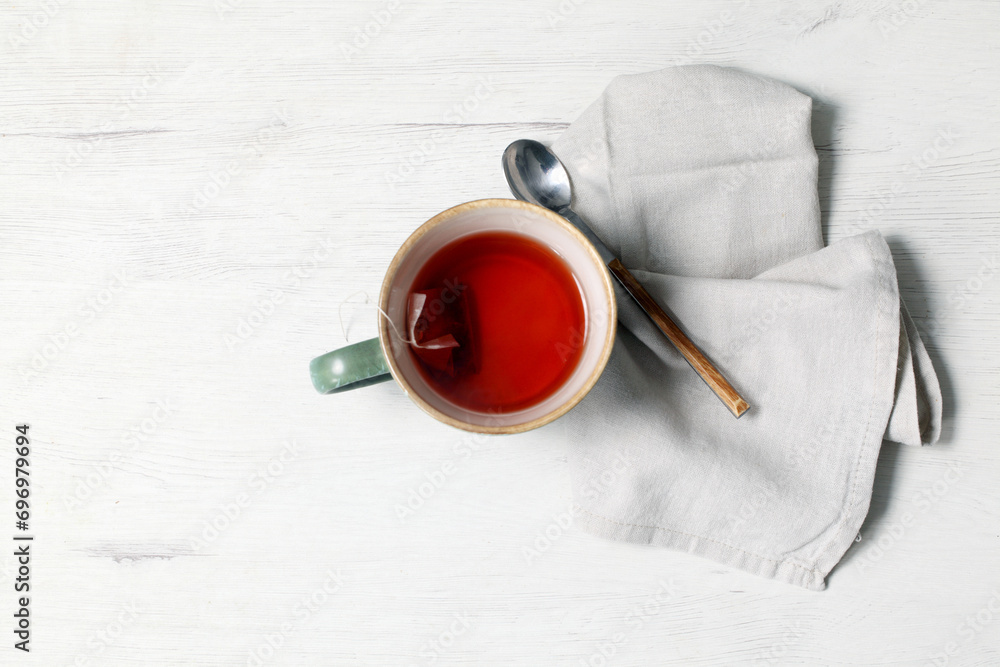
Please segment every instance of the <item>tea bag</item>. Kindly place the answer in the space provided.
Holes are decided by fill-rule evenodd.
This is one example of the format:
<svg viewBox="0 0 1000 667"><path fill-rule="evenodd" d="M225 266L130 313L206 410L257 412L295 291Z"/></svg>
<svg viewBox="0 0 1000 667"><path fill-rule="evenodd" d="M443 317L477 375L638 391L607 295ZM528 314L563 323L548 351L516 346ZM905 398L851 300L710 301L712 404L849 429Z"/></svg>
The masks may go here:
<svg viewBox="0 0 1000 667"><path fill-rule="evenodd" d="M416 356L430 369L452 377L476 372L478 365L475 353L474 335L467 287L460 290L446 287L412 292L409 296L407 326L411 348Z"/></svg>

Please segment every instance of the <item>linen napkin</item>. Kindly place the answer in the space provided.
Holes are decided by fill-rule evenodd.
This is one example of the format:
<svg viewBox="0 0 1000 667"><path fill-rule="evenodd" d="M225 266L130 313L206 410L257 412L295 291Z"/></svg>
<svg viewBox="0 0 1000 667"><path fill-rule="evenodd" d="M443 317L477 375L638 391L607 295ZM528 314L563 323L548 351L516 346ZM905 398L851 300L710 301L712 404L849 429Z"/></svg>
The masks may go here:
<svg viewBox="0 0 1000 667"><path fill-rule="evenodd" d="M586 399L563 419L570 435L575 504L584 529L608 538L680 549L760 575L817 590L853 541L868 511L878 453L883 438L910 445L932 444L940 434L941 395L931 361L899 297L892 256L880 233L872 231L823 247L817 191L817 159L810 132L811 99L784 84L731 69L695 65L618 78L552 146L572 175L576 210L752 405L737 421L637 307L621 300L617 342L605 373Z"/></svg>

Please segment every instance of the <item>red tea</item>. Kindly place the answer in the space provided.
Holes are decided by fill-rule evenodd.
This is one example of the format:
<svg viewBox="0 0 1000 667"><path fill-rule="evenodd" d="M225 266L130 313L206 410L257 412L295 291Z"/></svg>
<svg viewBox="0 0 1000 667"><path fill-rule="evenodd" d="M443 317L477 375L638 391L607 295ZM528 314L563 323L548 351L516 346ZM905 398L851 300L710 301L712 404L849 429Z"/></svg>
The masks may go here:
<svg viewBox="0 0 1000 667"><path fill-rule="evenodd" d="M581 290L566 262L544 244L516 233L491 231L464 236L444 246L429 259L417 275L410 295L412 355L427 382L441 395L465 409L503 414L530 407L552 395L570 377L581 357L586 326L585 310Z"/></svg>

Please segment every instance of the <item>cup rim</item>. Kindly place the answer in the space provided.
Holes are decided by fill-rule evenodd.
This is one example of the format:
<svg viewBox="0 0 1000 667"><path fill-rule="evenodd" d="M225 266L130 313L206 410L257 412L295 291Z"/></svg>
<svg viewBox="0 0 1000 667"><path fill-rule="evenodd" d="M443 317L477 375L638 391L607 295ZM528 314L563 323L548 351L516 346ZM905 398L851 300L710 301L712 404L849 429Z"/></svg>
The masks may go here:
<svg viewBox="0 0 1000 667"><path fill-rule="evenodd" d="M471 210L490 208L505 208L528 211L543 217L567 231L584 247L592 260L601 269L608 316L610 321L599 361L578 391L564 403L544 415L523 423L503 426L480 425L464 422L442 412L431 405L418 394L402 374L392 353L389 341L390 330L387 318L380 314L378 318L378 334L382 351L394 379L412 401L425 412L439 421L465 431L488 434L512 434L525 432L552 422L576 406L594 386L605 368L613 347L617 326L617 306L610 273L594 247L579 230L564 218L550 210L535 204L514 199L488 198L459 204L437 214L424 223L411 234L397 251L387 270L380 290L379 307L382 312L387 312L390 288L401 263L411 249L424 234L455 216Z"/></svg>

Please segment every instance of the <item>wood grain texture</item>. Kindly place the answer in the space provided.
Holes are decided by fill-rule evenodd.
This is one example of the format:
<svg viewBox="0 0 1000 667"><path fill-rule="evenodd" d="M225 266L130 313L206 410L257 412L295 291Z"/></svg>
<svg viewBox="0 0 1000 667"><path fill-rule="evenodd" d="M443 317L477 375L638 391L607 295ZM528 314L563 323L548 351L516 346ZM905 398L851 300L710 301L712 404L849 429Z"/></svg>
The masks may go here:
<svg viewBox="0 0 1000 667"><path fill-rule="evenodd" d="M620 0L390 1L210 0L205 2L31 0L0 6L0 438L10 444L15 423L32 425L35 547L32 654L12 649L13 549L0 549L0 665L221 665L600 665L995 665L1000 663L1000 617L989 608L1000 586L1000 449L1000 279L996 277L1000 200L1000 4L974 0L781 2ZM679 553L607 542L558 523L571 502L564 433L558 421L532 433L492 438L459 433L422 414L391 382L334 397L315 394L306 371L311 357L377 333L373 299L394 251L416 226L450 205L485 197L508 197L498 156L517 137L551 141L617 76L686 62L712 62L775 77L813 96L825 238L829 242L876 227L890 240L904 301L925 337L943 385L946 412L942 445L924 449L882 448L869 520L824 592L814 595ZM4 465L0 510L13 509L12 465Z"/></svg>
<svg viewBox="0 0 1000 667"><path fill-rule="evenodd" d="M705 356L639 282L624 266L617 258L608 263L610 271L650 317L656 325L731 412L739 419L750 407L718 369Z"/></svg>

